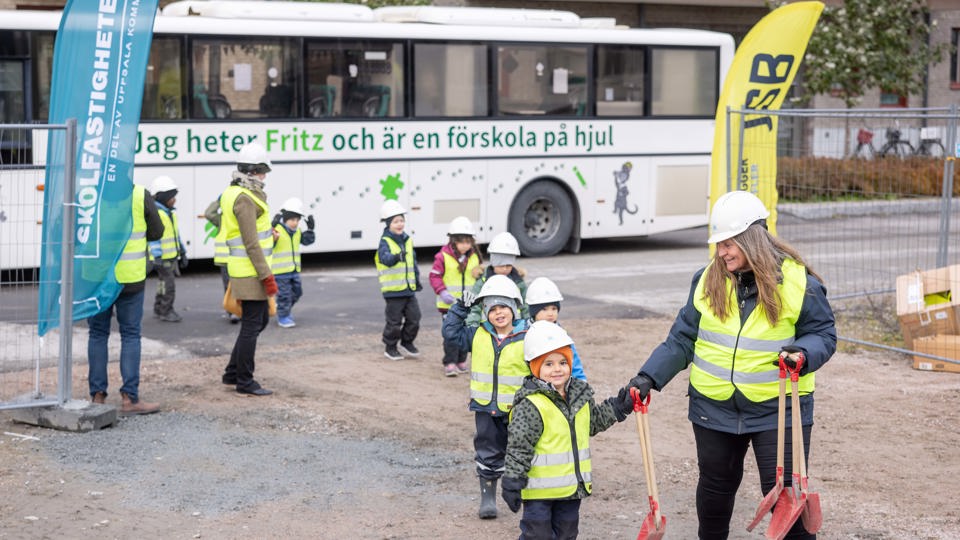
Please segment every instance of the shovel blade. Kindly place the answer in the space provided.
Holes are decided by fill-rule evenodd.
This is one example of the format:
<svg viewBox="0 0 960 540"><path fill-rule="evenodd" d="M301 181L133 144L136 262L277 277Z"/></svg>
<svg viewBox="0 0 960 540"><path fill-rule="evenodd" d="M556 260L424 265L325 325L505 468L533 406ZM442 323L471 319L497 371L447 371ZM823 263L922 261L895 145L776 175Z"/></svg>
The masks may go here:
<svg viewBox="0 0 960 540"><path fill-rule="evenodd" d="M769 512L777 501L782 489L782 485L778 482L766 495L758 506L754 519L750 522L746 528L747 531L752 531Z"/></svg>
<svg viewBox="0 0 960 540"><path fill-rule="evenodd" d="M805 505L805 501L801 494L799 498L793 495L792 490L785 489L781 491L777 500L772 517L766 532L766 538L769 540L783 540L802 513Z"/></svg>
<svg viewBox="0 0 960 540"><path fill-rule="evenodd" d="M804 527L809 533L814 534L818 532L822 525L822 517L819 494L817 493L806 493L806 503L803 508L801 515L802 522Z"/></svg>
<svg viewBox="0 0 960 540"><path fill-rule="evenodd" d="M666 517L661 515L659 526L658 526L654 513L650 512L646 517L643 523L640 531L636 540L663 540L666 522Z"/></svg>

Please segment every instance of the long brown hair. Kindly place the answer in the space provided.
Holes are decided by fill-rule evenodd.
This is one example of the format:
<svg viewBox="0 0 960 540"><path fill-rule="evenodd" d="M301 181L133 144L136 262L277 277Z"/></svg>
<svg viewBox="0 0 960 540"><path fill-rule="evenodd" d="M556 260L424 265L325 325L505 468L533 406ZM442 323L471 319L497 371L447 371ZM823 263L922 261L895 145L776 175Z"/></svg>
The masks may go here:
<svg viewBox="0 0 960 540"><path fill-rule="evenodd" d="M782 303L777 287L782 278L780 269L783 261L788 258L805 267L807 272L822 282L821 278L803 260L795 248L770 234L765 227L756 223L731 239L744 254L748 266L754 273L758 291L757 305L762 307L771 326L775 325L779 320ZM731 316L727 285L728 281L732 281L736 278L726 267L719 255L719 250L715 250L712 263L707 269L703 297L707 302L711 310L720 320L724 321ZM734 289L729 294L736 294Z"/></svg>
<svg viewBox="0 0 960 540"><path fill-rule="evenodd" d="M469 239L471 246L467 253L468 254L472 252L478 257L478 263L483 264L483 259L479 249L478 249L474 235L460 234L456 234L454 235L450 235L448 244L452 251L456 254L458 253L456 244L459 239ZM465 269L469 259L469 257L465 257L460 266L462 271Z"/></svg>

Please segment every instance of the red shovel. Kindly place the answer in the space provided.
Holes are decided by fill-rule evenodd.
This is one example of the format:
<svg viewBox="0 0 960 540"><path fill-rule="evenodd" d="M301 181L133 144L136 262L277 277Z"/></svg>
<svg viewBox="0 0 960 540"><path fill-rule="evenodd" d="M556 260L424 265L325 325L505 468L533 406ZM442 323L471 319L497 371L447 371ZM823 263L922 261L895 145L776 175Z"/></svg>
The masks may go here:
<svg viewBox="0 0 960 540"><path fill-rule="evenodd" d="M775 507L773 516L766 532L766 538L773 540L781 540L787 535L794 524L803 512L806 505L806 495L801 488L801 472L804 460L804 449L799 397L799 389L798 380L803 361L802 355L797 361L795 367L786 366L781 357L781 364L790 373L791 387L792 424L791 428L792 440L792 483L790 487L781 491Z"/></svg>
<svg viewBox="0 0 960 540"><path fill-rule="evenodd" d="M666 519L660 512L659 502L650 436L649 422L647 416L650 393L645 400L640 398L639 390L631 387L630 392L634 402L634 410L637 414L637 425L643 457L643 462L648 492L650 511L646 517L636 540L661 540L664 535Z"/></svg>
<svg viewBox="0 0 960 540"><path fill-rule="evenodd" d="M783 489L785 430L786 404L786 370L783 358L783 352L779 359L779 387L777 441L777 462L775 486L767 493L758 506L754 519L746 527L747 531L752 531L769 512L777 501Z"/></svg>

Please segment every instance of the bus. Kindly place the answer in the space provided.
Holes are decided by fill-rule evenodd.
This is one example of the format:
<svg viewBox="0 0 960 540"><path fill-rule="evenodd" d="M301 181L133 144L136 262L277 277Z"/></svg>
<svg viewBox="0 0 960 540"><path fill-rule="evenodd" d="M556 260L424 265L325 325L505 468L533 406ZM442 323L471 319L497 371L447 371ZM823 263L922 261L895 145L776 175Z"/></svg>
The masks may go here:
<svg viewBox="0 0 960 540"><path fill-rule="evenodd" d="M580 239L643 236L704 225L708 217L710 160L718 95L735 50L731 35L687 29L628 29L607 18L583 18L566 11L424 6L369 8L362 5L265 1L186 0L167 4L156 17L136 146L134 181L147 187L159 174L171 177L178 186L177 208L183 240L192 259L212 258L215 229L201 215L229 183L239 149L250 140L263 143L273 164L265 189L275 212L288 197L299 197L316 223L317 241L303 253L376 249L382 228L378 208L392 198L408 209L407 228L421 247L445 244L448 222L465 215L476 225L478 244L505 230L516 236L523 256L546 256L579 249ZM54 42L60 12L8 11L0 20L0 250L25 249L31 253L0 253L3 266L39 266L45 137L38 129L27 135L1 126L47 121Z"/></svg>

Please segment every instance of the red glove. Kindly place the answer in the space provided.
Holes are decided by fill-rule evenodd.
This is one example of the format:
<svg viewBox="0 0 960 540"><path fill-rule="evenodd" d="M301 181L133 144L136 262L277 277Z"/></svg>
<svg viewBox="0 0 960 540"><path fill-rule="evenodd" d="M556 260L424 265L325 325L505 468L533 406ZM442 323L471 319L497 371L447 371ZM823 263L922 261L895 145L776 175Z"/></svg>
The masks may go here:
<svg viewBox="0 0 960 540"><path fill-rule="evenodd" d="M267 296L275 296L278 292L278 287L274 275L270 275L269 277L262 280L264 287Z"/></svg>

